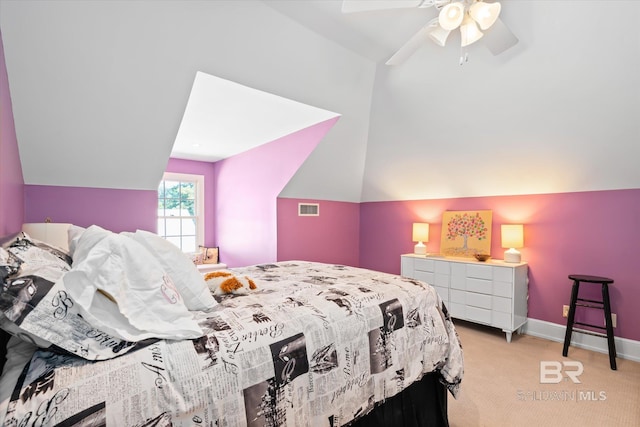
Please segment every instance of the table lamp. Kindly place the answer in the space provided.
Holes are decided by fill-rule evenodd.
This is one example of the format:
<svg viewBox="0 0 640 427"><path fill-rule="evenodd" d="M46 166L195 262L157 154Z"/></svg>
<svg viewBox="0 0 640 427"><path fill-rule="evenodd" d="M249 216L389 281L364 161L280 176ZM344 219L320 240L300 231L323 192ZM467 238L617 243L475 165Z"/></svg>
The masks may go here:
<svg viewBox="0 0 640 427"><path fill-rule="evenodd" d="M501 227L501 246L509 249L504 252L504 262L517 263L521 262L521 255L517 248L523 248L523 224L503 224Z"/></svg>
<svg viewBox="0 0 640 427"><path fill-rule="evenodd" d="M417 243L414 248L414 253L420 255L426 255L426 245L422 242L428 242L429 238L429 223L413 223L413 241Z"/></svg>

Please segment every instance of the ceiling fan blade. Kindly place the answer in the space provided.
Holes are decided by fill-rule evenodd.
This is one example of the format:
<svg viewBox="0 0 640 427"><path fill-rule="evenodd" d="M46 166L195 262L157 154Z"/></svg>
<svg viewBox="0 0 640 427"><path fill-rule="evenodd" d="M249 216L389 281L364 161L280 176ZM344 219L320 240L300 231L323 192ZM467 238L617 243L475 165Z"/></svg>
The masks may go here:
<svg viewBox="0 0 640 427"><path fill-rule="evenodd" d="M424 43L429 40L428 34L432 27L432 24L428 24L423 27L408 40L395 54L386 61L386 65L397 65L403 63L407 59Z"/></svg>
<svg viewBox="0 0 640 427"><path fill-rule="evenodd" d="M343 0L342 7L342 13L353 13L370 11L392 9L418 7L422 2L422 0Z"/></svg>
<svg viewBox="0 0 640 427"><path fill-rule="evenodd" d="M519 40L502 21L498 18L489 31L486 32L484 36L483 41L489 50L495 55L497 55L517 44Z"/></svg>

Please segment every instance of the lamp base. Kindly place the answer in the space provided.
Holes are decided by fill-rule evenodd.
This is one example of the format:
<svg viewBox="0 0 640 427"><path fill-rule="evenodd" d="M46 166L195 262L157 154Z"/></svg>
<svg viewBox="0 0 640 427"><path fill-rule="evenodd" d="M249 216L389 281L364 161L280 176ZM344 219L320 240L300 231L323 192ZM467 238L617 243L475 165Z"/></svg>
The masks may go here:
<svg viewBox="0 0 640 427"><path fill-rule="evenodd" d="M521 262L521 253L517 250L513 248L511 248L504 252L504 261L506 262L513 263L517 263Z"/></svg>
<svg viewBox="0 0 640 427"><path fill-rule="evenodd" d="M414 246L414 254L421 255L426 255L426 246L424 243L420 242Z"/></svg>

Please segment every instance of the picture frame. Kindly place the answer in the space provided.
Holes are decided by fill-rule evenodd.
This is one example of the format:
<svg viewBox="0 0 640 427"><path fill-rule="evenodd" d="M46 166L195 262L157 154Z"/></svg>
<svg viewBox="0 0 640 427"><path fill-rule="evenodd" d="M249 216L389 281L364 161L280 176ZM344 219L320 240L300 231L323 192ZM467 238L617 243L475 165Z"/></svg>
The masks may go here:
<svg viewBox="0 0 640 427"><path fill-rule="evenodd" d="M202 264L219 264L219 247L208 247L200 246L202 257Z"/></svg>
<svg viewBox="0 0 640 427"><path fill-rule="evenodd" d="M443 214L441 240L441 254L445 256L460 257L473 257L477 254L490 254L491 244L492 220L492 210L476 210L474 211L445 211Z"/></svg>

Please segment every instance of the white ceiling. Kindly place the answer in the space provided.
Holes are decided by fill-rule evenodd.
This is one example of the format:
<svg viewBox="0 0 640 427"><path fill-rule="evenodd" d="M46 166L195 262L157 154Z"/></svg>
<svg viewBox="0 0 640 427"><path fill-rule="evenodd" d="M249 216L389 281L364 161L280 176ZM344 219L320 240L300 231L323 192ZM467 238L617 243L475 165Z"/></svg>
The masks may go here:
<svg viewBox="0 0 640 427"><path fill-rule="evenodd" d="M196 74L200 72L324 111L340 114L341 118L281 193L285 196L351 201L367 201L634 188L640 187L640 170L634 163L640 155L640 87L634 83L640 73L640 34L633 29L640 18L640 1L612 0L605 3L579 0L503 0L501 19L520 39L519 44L498 56L492 56L480 42L468 48L469 61L460 67L459 35L454 34L444 49L428 42L402 65L389 68L383 63L437 13L434 9L403 9L342 15L339 1L132 1L48 2L0 0L0 20L23 170L27 183L118 188L155 188L177 139Z"/></svg>

